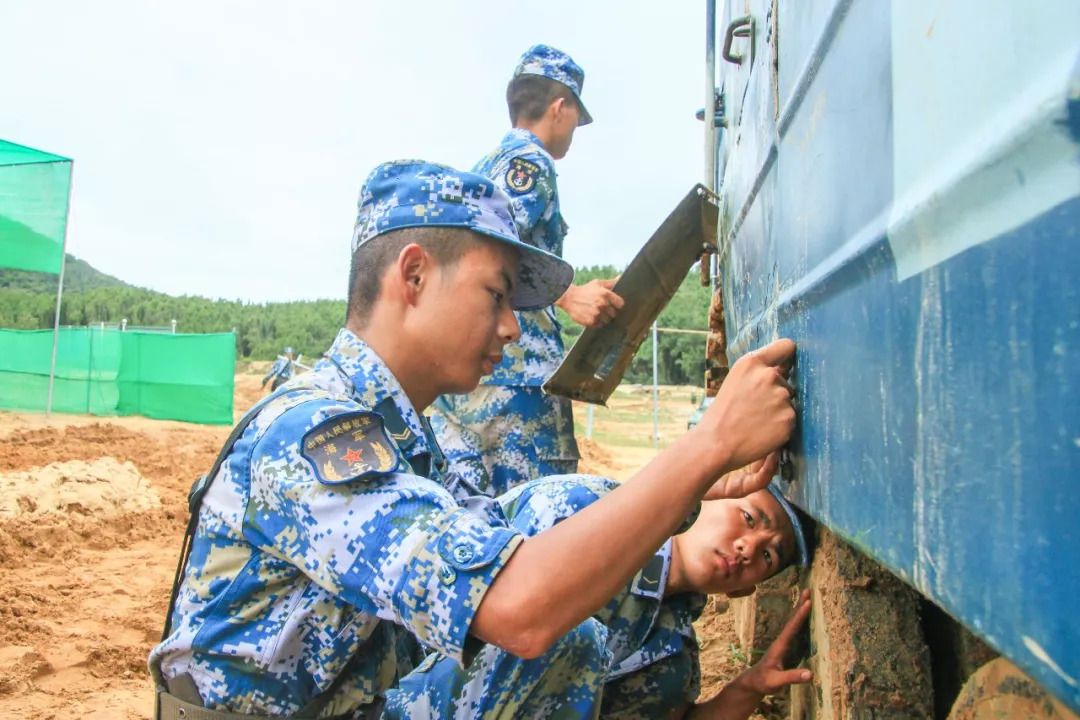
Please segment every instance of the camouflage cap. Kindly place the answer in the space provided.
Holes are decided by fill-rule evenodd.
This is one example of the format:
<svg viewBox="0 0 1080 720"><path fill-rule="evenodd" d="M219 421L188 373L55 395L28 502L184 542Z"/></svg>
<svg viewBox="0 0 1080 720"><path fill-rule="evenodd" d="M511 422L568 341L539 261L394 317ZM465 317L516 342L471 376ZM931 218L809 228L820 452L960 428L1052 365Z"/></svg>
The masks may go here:
<svg viewBox="0 0 1080 720"><path fill-rule="evenodd" d="M797 561L800 567L810 567L810 547L804 526L795 508L783 493L780 478L774 477L767 486L767 490L773 496L784 511L792 526L797 548Z"/></svg>
<svg viewBox="0 0 1080 720"><path fill-rule="evenodd" d="M569 55L548 45L538 44L531 47L522 55L512 77L527 74L538 75L557 81L570 89L577 100L580 111L579 127L590 123L594 120L585 107L581 97L584 80L584 71Z"/></svg>
<svg viewBox="0 0 1080 720"><path fill-rule="evenodd" d="M352 244L353 251L374 238L393 231L411 227L456 227L468 229L512 246L518 250L520 261L518 279L511 301L515 309L536 309L550 306L563 294L573 279L573 268L559 257L519 240L509 197L489 179L483 176L420 160L400 160L381 164L372 171L361 190Z"/></svg>

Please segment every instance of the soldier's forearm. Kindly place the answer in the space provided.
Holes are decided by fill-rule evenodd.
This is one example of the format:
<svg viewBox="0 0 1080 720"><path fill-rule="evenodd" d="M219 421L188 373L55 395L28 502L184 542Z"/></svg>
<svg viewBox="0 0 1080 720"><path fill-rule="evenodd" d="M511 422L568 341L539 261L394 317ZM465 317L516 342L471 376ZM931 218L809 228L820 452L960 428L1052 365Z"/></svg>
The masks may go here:
<svg viewBox="0 0 1080 720"><path fill-rule="evenodd" d="M572 298L574 292L576 291L577 287L571 284L563 294L555 301L554 305L565 310L568 303Z"/></svg>
<svg viewBox="0 0 1080 720"><path fill-rule="evenodd" d="M686 518L724 466L716 448L700 442L691 432L663 452L625 484L572 517L523 542L493 582L474 619L471 630L474 635L522 657L534 657L609 601L635 574Z"/></svg>

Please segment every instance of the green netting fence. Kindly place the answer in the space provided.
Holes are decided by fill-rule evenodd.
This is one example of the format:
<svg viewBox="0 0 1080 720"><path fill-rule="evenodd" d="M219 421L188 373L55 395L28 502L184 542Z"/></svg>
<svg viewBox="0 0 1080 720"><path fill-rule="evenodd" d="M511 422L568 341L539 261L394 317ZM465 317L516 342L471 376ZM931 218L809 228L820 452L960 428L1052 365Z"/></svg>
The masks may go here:
<svg viewBox="0 0 1080 720"><path fill-rule="evenodd" d="M63 260L63 251L72 165L70 159L0 140L0 266L38 272L59 273Z"/></svg>
<svg viewBox="0 0 1080 720"><path fill-rule="evenodd" d="M197 334L170 334L91 328L60 328L52 409L61 413L86 413L98 415L134 415L209 424L232 424L236 340L233 333ZM46 410L53 334L52 330L26 331L0 329L0 408L37 411Z"/></svg>

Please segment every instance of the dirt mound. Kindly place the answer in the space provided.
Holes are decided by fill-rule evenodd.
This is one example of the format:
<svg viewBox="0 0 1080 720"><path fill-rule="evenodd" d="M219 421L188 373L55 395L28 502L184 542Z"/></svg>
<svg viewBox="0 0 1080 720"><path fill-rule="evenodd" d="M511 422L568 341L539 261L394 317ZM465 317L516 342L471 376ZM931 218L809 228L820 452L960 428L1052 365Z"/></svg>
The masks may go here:
<svg viewBox="0 0 1080 720"><path fill-rule="evenodd" d="M579 472L586 474L607 475L607 471L614 463L614 458L611 452L590 439L579 437L577 441L580 456L579 467Z"/></svg>
<svg viewBox="0 0 1080 720"><path fill-rule="evenodd" d="M32 648L25 646L7 646L0 649L0 696L11 694L27 689L32 680L54 670L46 658Z"/></svg>
<svg viewBox="0 0 1080 720"><path fill-rule="evenodd" d="M17 430L0 439L0 561L9 568L59 558L83 548L123 548L135 541L180 533L187 516L186 494L194 478L209 468L228 429L160 424L149 433L130 429L112 423L100 422L92 424ZM33 506L58 508L56 497L51 502L40 493L50 487L73 495L58 495L60 504L82 490L89 495L66 506L69 512L34 514ZM13 496L20 512L3 514L5 499ZM45 475L54 483L43 485L34 477ZM15 489L2 479L16 477ZM79 478L93 478L93 482L78 482Z"/></svg>
<svg viewBox="0 0 1080 720"><path fill-rule="evenodd" d="M199 474L207 469L228 429L172 427L150 434L129 429L113 423L98 422L92 424L17 430L0 439L0 472L39 467L56 462L74 460L94 461L105 456L133 463L143 476L153 479L175 479L186 476L189 483Z"/></svg>
<svg viewBox="0 0 1080 720"><path fill-rule="evenodd" d="M28 416L20 427L18 416L6 415L2 425L13 429L0 438L0 509L0 566L0 717L52 718L145 718L151 715L153 692L146 668L147 653L159 637L180 540L187 517L186 494L194 478L210 466L229 429L129 418L101 421L84 418Z"/></svg>
<svg viewBox="0 0 1080 720"><path fill-rule="evenodd" d="M147 511L160 506L160 500L156 492L142 476L131 462L121 463L111 457L103 457L89 462L80 460L50 463L44 467L31 470L0 473L0 518L41 515L51 513L95 515L105 519L125 512Z"/></svg>

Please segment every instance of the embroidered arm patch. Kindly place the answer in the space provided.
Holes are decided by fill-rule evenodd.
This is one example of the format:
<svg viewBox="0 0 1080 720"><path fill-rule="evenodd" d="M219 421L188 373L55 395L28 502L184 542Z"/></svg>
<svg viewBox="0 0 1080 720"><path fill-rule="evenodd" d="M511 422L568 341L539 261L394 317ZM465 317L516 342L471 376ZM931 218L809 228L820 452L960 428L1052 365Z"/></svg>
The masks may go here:
<svg viewBox="0 0 1080 720"><path fill-rule="evenodd" d="M328 484L342 483L361 478L365 476L386 474L394 470L397 464L397 455L394 447L387 435L379 416L369 412L355 412L335 416L316 425L303 436L301 443L301 454L312 463L319 481Z"/></svg>
<svg viewBox="0 0 1080 720"><path fill-rule="evenodd" d="M511 158L510 166L505 177L505 181L508 189L515 194L524 194L530 192L535 186L538 178L542 172L540 166L523 158Z"/></svg>

